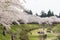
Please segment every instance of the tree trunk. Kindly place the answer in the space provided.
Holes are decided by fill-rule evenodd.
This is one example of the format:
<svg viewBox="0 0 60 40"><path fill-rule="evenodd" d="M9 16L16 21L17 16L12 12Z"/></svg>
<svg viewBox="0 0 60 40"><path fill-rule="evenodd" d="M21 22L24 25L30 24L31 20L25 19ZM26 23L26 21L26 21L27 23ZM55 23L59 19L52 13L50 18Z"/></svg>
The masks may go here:
<svg viewBox="0 0 60 40"><path fill-rule="evenodd" d="M42 34L44 35L40 35L39 39L42 40L46 40L47 36L47 34Z"/></svg>
<svg viewBox="0 0 60 40"><path fill-rule="evenodd" d="M60 35L59 36L58 34L57 39L60 40Z"/></svg>
<svg viewBox="0 0 60 40"><path fill-rule="evenodd" d="M3 32L2 33L5 37L6 33L6 29L7 28L3 27Z"/></svg>
<svg viewBox="0 0 60 40"><path fill-rule="evenodd" d="M16 33L15 33L11 35L11 40L17 40L16 34L17 35Z"/></svg>
<svg viewBox="0 0 60 40"><path fill-rule="evenodd" d="M23 29L20 33L20 40L29 40L27 32L24 30Z"/></svg>

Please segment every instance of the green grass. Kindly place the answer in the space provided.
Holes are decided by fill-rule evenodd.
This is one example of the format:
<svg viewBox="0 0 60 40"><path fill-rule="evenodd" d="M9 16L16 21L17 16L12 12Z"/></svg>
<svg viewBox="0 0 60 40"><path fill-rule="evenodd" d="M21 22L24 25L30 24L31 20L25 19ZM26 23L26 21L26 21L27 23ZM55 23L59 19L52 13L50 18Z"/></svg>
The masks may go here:
<svg viewBox="0 0 60 40"><path fill-rule="evenodd" d="M37 29L30 32L32 32L32 36L29 32L30 36L29 34L30 37L30 40L39 40L39 34L36 32L38 32L42 29ZM55 40L56 39L56 35L53 33L47 33L47 39L45 40L50 40L48 39Z"/></svg>
<svg viewBox="0 0 60 40"><path fill-rule="evenodd" d="M21 29L29 29L39 27L39 25L37 24L22 24L18 25L12 25L11 28L11 32L13 33L17 33L17 40L20 40L20 33ZM0 24L0 40L11 40L11 34L6 33L6 36L3 36L2 31L2 26Z"/></svg>
<svg viewBox="0 0 60 40"><path fill-rule="evenodd" d="M17 33L17 40L20 40L20 33L21 29L28 29L26 30L33 28L38 28L36 27L40 28L40 25L38 24L22 24L18 25L12 25L11 28L11 32L13 33ZM40 31L40 29L35 29L37 30L32 30L32 31L28 32L29 38L29 40L39 40L39 35L40 34L36 33ZM0 24L0 40L11 40L11 34L6 33L6 36L3 36L2 31L2 26ZM52 39L52 40L56 38L56 35L52 33L47 33L47 37L48 39ZM30 32L33 34L31 36ZM47 26L48 26L48 25L47 24ZM57 26L56 25L56 27L57 27Z"/></svg>

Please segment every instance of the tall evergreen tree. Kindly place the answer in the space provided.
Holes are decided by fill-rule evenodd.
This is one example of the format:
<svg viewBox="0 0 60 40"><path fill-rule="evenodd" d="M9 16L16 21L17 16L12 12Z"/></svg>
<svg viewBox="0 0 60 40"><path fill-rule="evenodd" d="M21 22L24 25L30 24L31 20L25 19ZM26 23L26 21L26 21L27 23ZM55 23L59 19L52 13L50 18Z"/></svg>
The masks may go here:
<svg viewBox="0 0 60 40"><path fill-rule="evenodd" d="M43 11L41 13L41 17L47 17L46 13Z"/></svg>
<svg viewBox="0 0 60 40"><path fill-rule="evenodd" d="M37 16L38 16L37 12L36 15Z"/></svg>
<svg viewBox="0 0 60 40"><path fill-rule="evenodd" d="M50 10L49 9L47 16L50 17L52 15Z"/></svg>
<svg viewBox="0 0 60 40"><path fill-rule="evenodd" d="M58 16L60 19L60 12Z"/></svg>
<svg viewBox="0 0 60 40"><path fill-rule="evenodd" d="M31 10L30 10L29 14L33 15L31 14L33 14Z"/></svg>
<svg viewBox="0 0 60 40"><path fill-rule="evenodd" d="M52 12L51 16L54 16L54 13Z"/></svg>
<svg viewBox="0 0 60 40"><path fill-rule="evenodd" d="M33 14L31 10L30 11L26 10L25 11L25 12L31 15Z"/></svg>

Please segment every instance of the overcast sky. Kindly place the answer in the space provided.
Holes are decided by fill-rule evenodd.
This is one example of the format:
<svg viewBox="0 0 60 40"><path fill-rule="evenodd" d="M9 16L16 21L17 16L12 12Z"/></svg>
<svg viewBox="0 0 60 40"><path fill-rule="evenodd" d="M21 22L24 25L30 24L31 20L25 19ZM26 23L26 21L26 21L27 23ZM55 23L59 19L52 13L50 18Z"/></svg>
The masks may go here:
<svg viewBox="0 0 60 40"><path fill-rule="evenodd" d="M57 14L58 15L60 11L60 0L25 0L27 1L26 6L27 8L32 10L34 14L37 13L41 14L40 13L43 9L47 14L47 12L49 9L55 13L53 14Z"/></svg>

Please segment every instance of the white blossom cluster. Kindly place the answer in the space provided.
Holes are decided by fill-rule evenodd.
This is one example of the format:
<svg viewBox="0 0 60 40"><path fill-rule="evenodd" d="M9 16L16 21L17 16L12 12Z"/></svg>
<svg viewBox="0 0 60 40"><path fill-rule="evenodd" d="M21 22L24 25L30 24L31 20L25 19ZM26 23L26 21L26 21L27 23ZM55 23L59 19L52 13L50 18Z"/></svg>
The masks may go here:
<svg viewBox="0 0 60 40"><path fill-rule="evenodd" d="M37 16L31 15L28 14L24 12L25 8L24 7L20 1L21 0L0 0L0 24L1 24L7 28L8 29L10 29L11 24L14 22L16 22L19 26L20 22L26 23L24 24L35 22L39 24L41 24L45 22L46 23L52 24L52 22L60 22L60 18L55 17L51 17L47 18L49 17L45 18L42 18ZM19 21L18 22L18 20L19 20Z"/></svg>

